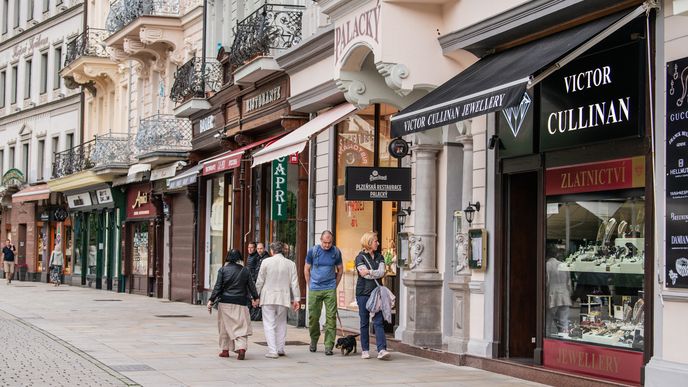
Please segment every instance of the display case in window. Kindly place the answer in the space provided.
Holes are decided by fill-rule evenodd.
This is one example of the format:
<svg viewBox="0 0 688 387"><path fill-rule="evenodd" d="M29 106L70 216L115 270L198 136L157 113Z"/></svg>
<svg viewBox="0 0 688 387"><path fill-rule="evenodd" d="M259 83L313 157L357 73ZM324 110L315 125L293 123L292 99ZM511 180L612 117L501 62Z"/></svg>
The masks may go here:
<svg viewBox="0 0 688 387"><path fill-rule="evenodd" d="M631 191L624 194L571 195L566 197L548 198L547 209L547 243L545 253L546 291L546 321L545 336L550 338L636 350L642 350L644 338L644 264L645 258L644 237L644 216L645 202L641 191Z"/></svg>

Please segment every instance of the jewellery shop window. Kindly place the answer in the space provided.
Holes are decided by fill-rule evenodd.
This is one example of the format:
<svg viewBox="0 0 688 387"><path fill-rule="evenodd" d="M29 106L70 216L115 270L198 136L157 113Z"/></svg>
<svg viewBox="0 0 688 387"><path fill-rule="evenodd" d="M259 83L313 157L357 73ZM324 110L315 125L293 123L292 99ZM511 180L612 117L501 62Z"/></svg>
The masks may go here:
<svg viewBox="0 0 688 387"><path fill-rule="evenodd" d="M627 349L642 350L644 342L644 303L643 299L644 259L644 215L645 203L642 191L634 191L624 197L585 196L579 198L575 195L563 199L547 198L547 240L545 253L546 291L546 337Z"/></svg>

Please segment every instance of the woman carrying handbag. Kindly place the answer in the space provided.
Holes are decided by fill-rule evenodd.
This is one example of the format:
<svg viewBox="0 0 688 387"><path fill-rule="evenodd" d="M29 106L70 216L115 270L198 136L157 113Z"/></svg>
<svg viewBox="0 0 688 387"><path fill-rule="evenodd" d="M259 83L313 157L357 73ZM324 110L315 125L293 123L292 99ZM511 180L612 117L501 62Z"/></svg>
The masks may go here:
<svg viewBox="0 0 688 387"><path fill-rule="evenodd" d="M384 257L377 251L379 244L377 233L372 231L364 233L361 239L362 250L355 259L355 266L357 270L358 277L356 287L356 298L359 310L360 324L360 336L362 353L361 357L364 359L370 359L369 348L369 333L370 313L367 307L368 302L374 290L379 286L378 280L385 276L385 269ZM387 346L383 323L383 313L380 309L372 316L376 340L378 359L385 360L390 359L390 354L387 350Z"/></svg>
<svg viewBox="0 0 688 387"><path fill-rule="evenodd" d="M50 261L49 259L50 275L51 281L55 286L59 286L61 282L61 278L62 268L64 264L64 258L62 253L60 244L56 244L54 249L51 254Z"/></svg>

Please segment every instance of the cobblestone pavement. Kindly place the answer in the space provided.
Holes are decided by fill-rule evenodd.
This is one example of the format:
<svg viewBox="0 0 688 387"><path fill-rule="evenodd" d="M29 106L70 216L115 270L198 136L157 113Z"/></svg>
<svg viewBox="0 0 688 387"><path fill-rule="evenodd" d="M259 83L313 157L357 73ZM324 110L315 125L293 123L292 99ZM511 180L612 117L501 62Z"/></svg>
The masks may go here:
<svg viewBox="0 0 688 387"><path fill-rule="evenodd" d="M0 340L8 343L0 344L0 385L21 386L100 386L136 384L147 386L218 386L239 385L262 386L359 386L363 385L489 387L538 386L538 384L473 368L453 366L396 352L390 361L364 360L358 356L324 356L321 342L317 353L308 352L308 330L301 328L288 327L287 356L275 360L265 358L266 346L261 322L254 322L246 361L218 358L216 313L209 315L204 307L127 294L68 286L56 288L46 284L18 282L8 286L0 281Z"/></svg>
<svg viewBox="0 0 688 387"><path fill-rule="evenodd" d="M68 344L36 328L31 325L8 314L0 312L0 336L2 350L0 358L0 385L5 386L125 386L137 385L122 375L116 373L101 363Z"/></svg>

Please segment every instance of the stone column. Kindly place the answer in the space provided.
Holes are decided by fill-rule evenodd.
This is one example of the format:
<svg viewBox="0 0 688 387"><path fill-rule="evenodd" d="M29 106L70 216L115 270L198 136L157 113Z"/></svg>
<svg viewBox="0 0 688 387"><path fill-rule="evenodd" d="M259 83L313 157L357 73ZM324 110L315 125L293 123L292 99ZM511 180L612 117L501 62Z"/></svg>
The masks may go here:
<svg viewBox="0 0 688 387"><path fill-rule="evenodd" d="M453 235L455 242L454 246L457 262L448 285L453 293L453 306L453 321L451 335L447 339L448 351L458 353L466 353L470 335L469 329L470 307L470 298L469 283L471 279L471 272L468 266L468 223L462 218L461 229L457 235ZM463 168L462 191L462 211L472 199L473 152L473 143L471 134L466 132L457 139L463 144Z"/></svg>
<svg viewBox="0 0 688 387"><path fill-rule="evenodd" d="M407 309L406 328L402 336L404 342L412 345L426 347L440 347L442 343L441 321L442 297L442 278L437 269L436 244L437 235L436 230L437 220L437 155L442 146L420 144L412 147L415 160L415 176L414 229L409 241L411 245L411 271L404 274L403 282L407 289Z"/></svg>

